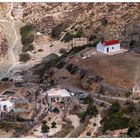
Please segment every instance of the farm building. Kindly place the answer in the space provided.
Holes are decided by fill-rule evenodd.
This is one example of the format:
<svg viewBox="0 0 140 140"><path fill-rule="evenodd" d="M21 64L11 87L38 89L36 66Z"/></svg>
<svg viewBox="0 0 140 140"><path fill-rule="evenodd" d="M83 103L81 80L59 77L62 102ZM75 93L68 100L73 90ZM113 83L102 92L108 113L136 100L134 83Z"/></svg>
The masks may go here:
<svg viewBox="0 0 140 140"><path fill-rule="evenodd" d="M0 96L0 113L3 112L9 112L13 109L14 103L12 99L11 98L7 98L7 96Z"/></svg>
<svg viewBox="0 0 140 140"><path fill-rule="evenodd" d="M89 44L88 43L88 38L73 38L73 47L77 47L81 46Z"/></svg>
<svg viewBox="0 0 140 140"><path fill-rule="evenodd" d="M48 104L51 106L55 104L55 103L59 103L67 101L67 98L68 100L71 96L69 92L67 90L63 89L55 88L53 88L49 90L48 89L47 94Z"/></svg>
<svg viewBox="0 0 140 140"><path fill-rule="evenodd" d="M106 53L111 53L116 52L120 50L120 42L117 40L109 40L111 41L107 41L99 42L96 47L96 50L100 52L104 53L108 54Z"/></svg>

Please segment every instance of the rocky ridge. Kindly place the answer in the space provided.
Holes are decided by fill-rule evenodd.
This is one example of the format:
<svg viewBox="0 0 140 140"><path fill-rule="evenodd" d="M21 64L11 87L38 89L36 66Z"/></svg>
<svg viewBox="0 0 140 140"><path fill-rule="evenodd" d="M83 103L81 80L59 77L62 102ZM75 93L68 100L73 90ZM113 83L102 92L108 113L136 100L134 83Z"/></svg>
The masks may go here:
<svg viewBox="0 0 140 140"><path fill-rule="evenodd" d="M98 41L100 37L103 37L108 40L109 39L119 39L121 40L123 45L126 46L139 46L140 44L139 40L140 36L139 29L140 31L140 11L139 13L140 4L138 3L26 3L23 6L25 10L24 11L23 20L28 23L29 22L33 24L36 28L39 31L45 34L52 34L54 30L55 37L59 39L67 32L75 32L78 30L82 30L82 34L81 36L91 37L94 41Z"/></svg>

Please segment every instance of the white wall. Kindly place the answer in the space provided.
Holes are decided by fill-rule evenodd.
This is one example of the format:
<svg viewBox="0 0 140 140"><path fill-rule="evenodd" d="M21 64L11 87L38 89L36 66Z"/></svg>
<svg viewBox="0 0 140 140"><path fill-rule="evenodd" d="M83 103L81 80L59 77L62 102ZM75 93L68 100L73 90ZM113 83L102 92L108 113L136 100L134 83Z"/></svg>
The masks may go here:
<svg viewBox="0 0 140 140"><path fill-rule="evenodd" d="M7 110L7 112L11 111L12 108L13 110L13 103L9 101L0 101L0 111L4 111L4 106L6 106Z"/></svg>
<svg viewBox="0 0 140 140"><path fill-rule="evenodd" d="M99 42L96 47L96 50L100 52L104 53L104 44L103 46L101 42Z"/></svg>
<svg viewBox="0 0 140 140"><path fill-rule="evenodd" d="M105 46L100 42L99 42L96 47L96 50L103 53L107 53L114 52L120 50L120 44L111 45L109 46ZM107 48L109 48L109 52L107 52Z"/></svg>
<svg viewBox="0 0 140 140"><path fill-rule="evenodd" d="M116 45L112 45L104 47L104 53L108 53L107 50L107 48L109 48L109 52L113 52L121 50L120 49L120 44L114 44Z"/></svg>

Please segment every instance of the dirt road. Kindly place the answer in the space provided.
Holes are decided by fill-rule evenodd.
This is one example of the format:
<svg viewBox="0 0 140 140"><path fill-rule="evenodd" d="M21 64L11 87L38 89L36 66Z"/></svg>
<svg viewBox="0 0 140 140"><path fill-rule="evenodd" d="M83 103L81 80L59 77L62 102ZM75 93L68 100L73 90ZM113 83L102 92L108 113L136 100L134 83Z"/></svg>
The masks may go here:
<svg viewBox="0 0 140 140"><path fill-rule="evenodd" d="M2 60L0 64L1 65L0 74L0 79L5 78L3 77L9 76L10 72L19 62L18 63L19 57L18 58L20 50L22 47L20 40L20 37L19 30L22 25L22 23L18 22L17 23L11 15L11 11L13 8L13 3L11 3L11 4L8 10L7 9L7 13L6 17L1 18L0 23L0 25L2 25L6 32L5 31L7 42L8 40L8 44L9 46L8 51L6 59L1 58L3 59Z"/></svg>

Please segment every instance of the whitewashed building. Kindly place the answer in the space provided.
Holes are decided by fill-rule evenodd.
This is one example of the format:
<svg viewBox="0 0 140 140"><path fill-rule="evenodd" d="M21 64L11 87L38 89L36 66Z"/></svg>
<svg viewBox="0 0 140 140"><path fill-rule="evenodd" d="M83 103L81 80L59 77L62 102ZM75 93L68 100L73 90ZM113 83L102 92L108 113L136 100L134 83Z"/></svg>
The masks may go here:
<svg viewBox="0 0 140 140"><path fill-rule="evenodd" d="M14 107L14 101L13 103L12 99L8 98L5 96L0 96L0 114L2 112L6 112L7 113L11 111Z"/></svg>
<svg viewBox="0 0 140 140"><path fill-rule="evenodd" d="M102 53L108 54L106 53L112 53L116 52L120 50L120 42L117 40L111 40L109 41L99 42L96 47L96 50Z"/></svg>
<svg viewBox="0 0 140 140"><path fill-rule="evenodd" d="M65 89L53 88L47 91L47 98L49 106L51 106L53 104L54 106L55 103L59 103L67 101L67 99L71 97L70 93L66 90Z"/></svg>

